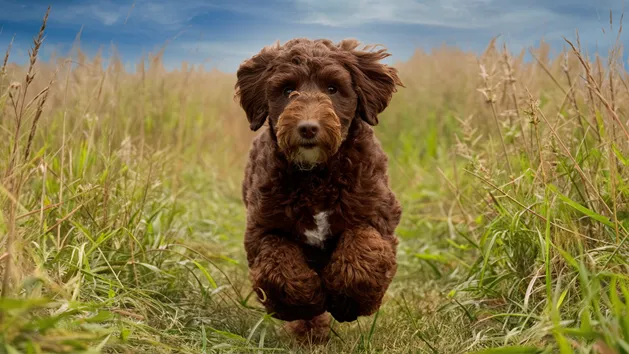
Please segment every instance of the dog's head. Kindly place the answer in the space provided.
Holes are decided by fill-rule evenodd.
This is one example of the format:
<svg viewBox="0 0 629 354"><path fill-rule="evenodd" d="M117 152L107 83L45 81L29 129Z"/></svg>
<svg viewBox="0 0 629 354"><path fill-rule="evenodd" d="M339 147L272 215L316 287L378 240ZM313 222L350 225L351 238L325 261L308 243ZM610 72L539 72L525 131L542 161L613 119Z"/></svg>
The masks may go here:
<svg viewBox="0 0 629 354"><path fill-rule="evenodd" d="M291 162L304 169L309 169L323 162L336 153L347 135L353 119L361 119L371 125L378 124L378 116L388 105L397 85L403 86L397 74L397 70L379 62L390 55L383 49L375 51L357 49L359 43L354 40L344 40L337 44L327 40L294 39L282 45L276 44L262 49L258 54L241 64L237 72L236 90L252 130L256 131L268 120L272 132L276 135L279 147Z"/></svg>

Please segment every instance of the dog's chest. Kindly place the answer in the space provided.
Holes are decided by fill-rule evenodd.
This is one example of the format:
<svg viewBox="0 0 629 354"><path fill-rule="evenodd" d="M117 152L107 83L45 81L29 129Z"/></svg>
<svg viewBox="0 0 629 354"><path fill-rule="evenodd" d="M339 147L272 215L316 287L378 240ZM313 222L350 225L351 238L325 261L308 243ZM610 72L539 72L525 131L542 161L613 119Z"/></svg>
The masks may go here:
<svg viewBox="0 0 629 354"><path fill-rule="evenodd" d="M338 203L341 199L339 186L327 175L315 175L298 178L294 178L287 182L286 194L290 196L287 201L286 214L293 223L290 227L294 235L299 241L316 249L324 250L331 244L333 236L337 234L343 225L343 214L340 209ZM291 184L297 181L297 185Z"/></svg>
<svg viewBox="0 0 629 354"><path fill-rule="evenodd" d="M303 234L305 237L305 242L310 245L320 248L323 248L326 240L331 234L331 230L330 221L331 212L326 210L327 211L321 211L313 215L314 223L314 227L305 230Z"/></svg>

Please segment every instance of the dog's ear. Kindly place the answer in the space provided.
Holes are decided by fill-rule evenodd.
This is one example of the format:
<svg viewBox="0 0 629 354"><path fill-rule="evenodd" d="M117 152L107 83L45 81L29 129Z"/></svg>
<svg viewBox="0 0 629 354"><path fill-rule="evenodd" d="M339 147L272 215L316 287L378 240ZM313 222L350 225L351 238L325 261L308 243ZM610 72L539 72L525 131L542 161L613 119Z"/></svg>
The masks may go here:
<svg viewBox="0 0 629 354"><path fill-rule="evenodd" d="M373 126L378 125L378 116L388 105L393 95L397 90L397 86L405 87L398 76L398 70L385 64L380 63L381 60L390 56L386 49L382 49L375 51L370 51L368 47L363 50L358 50L358 41L354 40L344 40L339 43L339 48L350 55L346 58L345 63L352 75L356 92L358 97L357 113L364 121Z"/></svg>
<svg viewBox="0 0 629 354"><path fill-rule="evenodd" d="M256 131L264 124L269 112L265 89L265 83L268 78L269 72L269 64L276 56L279 50L279 42L274 45L265 47L259 53L242 63L237 71L236 96L239 97L241 106L245 111L251 130Z"/></svg>

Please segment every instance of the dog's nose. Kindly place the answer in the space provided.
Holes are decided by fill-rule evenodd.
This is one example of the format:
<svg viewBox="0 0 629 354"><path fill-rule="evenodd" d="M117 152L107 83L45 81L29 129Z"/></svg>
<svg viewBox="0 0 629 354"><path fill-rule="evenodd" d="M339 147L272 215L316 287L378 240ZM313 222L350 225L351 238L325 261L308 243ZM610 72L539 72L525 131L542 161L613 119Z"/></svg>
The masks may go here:
<svg viewBox="0 0 629 354"><path fill-rule="evenodd" d="M300 136L305 139L310 139L314 138L317 134L319 130L319 125L317 124L318 123L306 121L308 122L303 122L299 124L298 129Z"/></svg>

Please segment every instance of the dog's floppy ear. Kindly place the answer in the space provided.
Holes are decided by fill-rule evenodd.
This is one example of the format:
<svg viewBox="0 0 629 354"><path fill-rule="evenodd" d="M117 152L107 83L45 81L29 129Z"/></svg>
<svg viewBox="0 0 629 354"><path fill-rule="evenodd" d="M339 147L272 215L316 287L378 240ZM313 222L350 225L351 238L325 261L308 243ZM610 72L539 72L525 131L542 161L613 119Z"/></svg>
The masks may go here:
<svg viewBox="0 0 629 354"><path fill-rule="evenodd" d="M350 39L341 41L338 46L349 54L345 63L352 75L356 92L358 97L357 113L364 121L373 126L378 125L378 114L382 112L388 105L392 97L393 93L397 91L397 86L405 87L398 76L398 71L394 68L381 63L379 61L390 56L386 49L382 49L375 51L371 51L366 48L363 50L357 50L358 45L358 41Z"/></svg>
<svg viewBox="0 0 629 354"><path fill-rule="evenodd" d="M269 72L269 64L276 56L279 50L279 42L271 46L264 47L259 53L242 63L237 71L236 95L239 97L241 106L245 111L251 130L256 131L264 124L269 112L265 89L265 83L268 78Z"/></svg>

